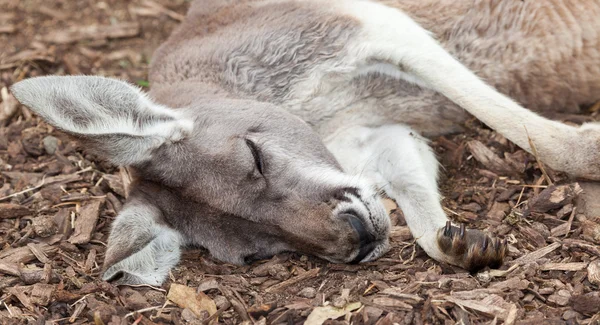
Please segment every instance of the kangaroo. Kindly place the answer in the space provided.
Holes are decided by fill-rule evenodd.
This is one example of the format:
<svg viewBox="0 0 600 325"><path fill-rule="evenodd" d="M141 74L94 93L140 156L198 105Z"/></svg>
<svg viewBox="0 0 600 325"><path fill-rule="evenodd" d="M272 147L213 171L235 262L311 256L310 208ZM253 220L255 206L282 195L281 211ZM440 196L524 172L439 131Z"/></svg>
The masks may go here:
<svg viewBox="0 0 600 325"><path fill-rule="evenodd" d="M475 272L485 267L500 267L507 252L506 242L464 225L452 225L442 208L438 188L438 163L426 138L458 131L470 114L530 153L533 142L538 156L547 166L581 178L600 180L600 124L572 126L547 119L538 113L556 110L571 111L600 99L600 4L596 2L574 3L568 1L422 0L258 0L252 1L194 0L184 22L155 53L151 62L149 95L121 80L92 76L52 76L27 79L11 86L16 98L54 126L80 139L89 148L114 164L130 167L135 179L125 205L111 226L102 278L116 283L160 285L179 260L181 247L200 246L222 261L238 264L249 263L287 250L310 254L335 263L357 263L375 260L389 250L390 221L381 199L383 194L397 202L415 239L431 258Z"/></svg>

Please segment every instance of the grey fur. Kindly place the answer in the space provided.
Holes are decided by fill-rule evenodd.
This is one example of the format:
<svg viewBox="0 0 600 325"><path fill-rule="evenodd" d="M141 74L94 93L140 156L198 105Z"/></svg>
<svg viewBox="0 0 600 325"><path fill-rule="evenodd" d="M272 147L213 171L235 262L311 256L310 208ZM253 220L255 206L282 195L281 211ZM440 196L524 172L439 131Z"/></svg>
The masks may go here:
<svg viewBox="0 0 600 325"><path fill-rule="evenodd" d="M320 140L347 124L377 125L403 123L428 136L457 131L469 114L435 91L381 74L354 74L359 68L372 64L373 57L363 61L348 56L348 44L360 34L362 25L353 17L340 13L335 6L314 1L246 1L198 0L193 3L185 21L155 53L150 70L151 100L144 97L136 88L121 82L91 77L59 77L30 79L12 87L16 97L51 123L81 138L115 164L130 165L136 180L126 206L112 226L105 263L104 279L128 283L162 283L169 269L177 263L180 245L207 247L212 255L227 262L242 263L288 250L317 255L334 262L349 262L359 254L359 237L338 207L351 206L379 246L366 260L376 258L386 252L390 223L374 189L343 173L339 165ZM538 10L536 3L514 1L497 11L486 8L492 1L461 1L445 4L435 1L389 1L380 1L389 6L401 8L438 37L446 49L498 89L539 110L552 110L562 106L590 103L600 98L598 36L591 36L580 47L559 43L559 58L533 56L524 61L511 55L501 56L475 44L504 44L518 54L531 44L544 45L544 27L517 26L525 36L513 39L496 27L504 20L503 10L510 13L517 6L533 6L518 10ZM600 25L589 18L594 10L579 10L587 35L600 31ZM246 139L257 144L264 160L264 176L259 173ZM580 91L561 80L583 80ZM578 52L580 63L559 59ZM143 132L149 130L161 130L159 135ZM121 128L113 128L111 122L121 122ZM438 16L445 9L454 14ZM492 61L500 69L486 67ZM552 19L538 16L542 23ZM480 35L469 33L478 27ZM476 9L486 14L478 18Z"/></svg>

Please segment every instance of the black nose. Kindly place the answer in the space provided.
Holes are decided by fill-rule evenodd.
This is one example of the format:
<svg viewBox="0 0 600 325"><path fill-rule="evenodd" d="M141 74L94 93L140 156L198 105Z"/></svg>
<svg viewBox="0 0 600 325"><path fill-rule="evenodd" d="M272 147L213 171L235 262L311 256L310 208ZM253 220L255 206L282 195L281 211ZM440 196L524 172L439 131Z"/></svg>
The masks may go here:
<svg viewBox="0 0 600 325"><path fill-rule="evenodd" d="M358 263L364 259L377 245L375 241L375 237L367 231L362 221L353 213L345 213L344 215L347 217L350 224L354 230L358 233L359 237L359 252L357 256L350 262L354 264Z"/></svg>

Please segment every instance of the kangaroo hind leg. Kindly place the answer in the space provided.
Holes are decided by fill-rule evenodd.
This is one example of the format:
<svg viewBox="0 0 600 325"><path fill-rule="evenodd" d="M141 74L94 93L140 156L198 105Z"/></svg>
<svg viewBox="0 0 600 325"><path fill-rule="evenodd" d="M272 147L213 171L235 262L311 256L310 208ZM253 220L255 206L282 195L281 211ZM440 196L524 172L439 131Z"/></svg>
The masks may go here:
<svg viewBox="0 0 600 325"><path fill-rule="evenodd" d="M401 73L401 78L418 83L442 94L520 147L532 154L531 143L535 147L538 157L551 168L566 172L576 177L600 180L600 124L587 124L580 127L575 127L547 119L521 106L482 81L472 72L453 57L434 40L429 33L401 11L378 3L367 1L337 2L340 10L361 22L361 31L348 45L348 56L356 61L356 66L384 63L397 68ZM409 77L402 77L403 73Z"/></svg>

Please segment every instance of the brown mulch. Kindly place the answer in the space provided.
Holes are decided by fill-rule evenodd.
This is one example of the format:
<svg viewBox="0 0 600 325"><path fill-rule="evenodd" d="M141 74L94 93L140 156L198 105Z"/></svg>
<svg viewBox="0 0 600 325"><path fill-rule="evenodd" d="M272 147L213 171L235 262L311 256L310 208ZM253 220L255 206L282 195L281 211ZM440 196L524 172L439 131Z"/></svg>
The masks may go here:
<svg viewBox="0 0 600 325"><path fill-rule="evenodd" d="M286 253L248 266L232 266L212 259L205 251L188 251L162 287L136 286L114 286L99 279L110 225L124 202L128 174L97 159L69 138L42 121L16 102L6 88L22 79L41 75L88 74L118 77L146 87L148 61L153 51L180 21L190 2L182 0L83 1L0 0L0 169L0 324L67 324L152 324L157 323L194 324L237 323L253 324L427 324L501 324L599 324L600 317L600 192L598 184L574 181L539 164L535 158L475 121L467 122L465 134L434 139L433 144L444 167L442 186L445 210L451 218L509 240L509 258L501 270L486 270L475 275L429 259L413 240L399 210L393 210L392 251L375 262L359 265L334 265L312 257ZM598 118L598 109L584 118L570 117L573 121Z"/></svg>

